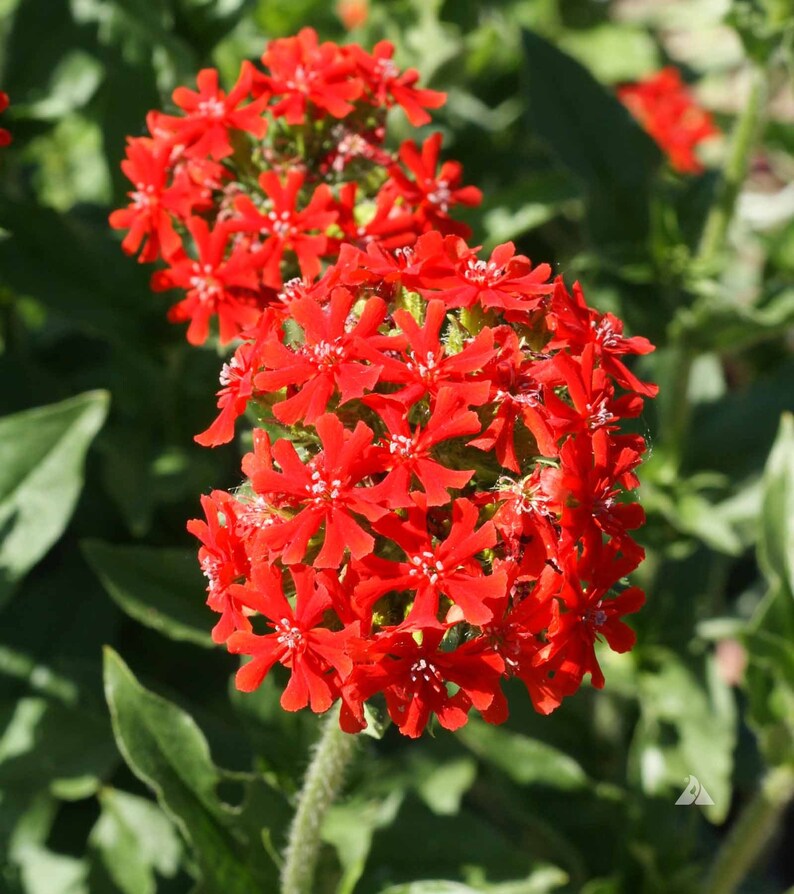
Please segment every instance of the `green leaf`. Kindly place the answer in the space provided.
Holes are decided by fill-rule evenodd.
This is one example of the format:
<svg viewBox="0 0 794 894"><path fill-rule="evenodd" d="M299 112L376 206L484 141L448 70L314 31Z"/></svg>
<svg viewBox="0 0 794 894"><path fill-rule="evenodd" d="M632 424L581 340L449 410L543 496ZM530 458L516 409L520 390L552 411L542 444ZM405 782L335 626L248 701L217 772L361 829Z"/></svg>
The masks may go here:
<svg viewBox="0 0 794 894"><path fill-rule="evenodd" d="M59 403L14 414L0 419L0 604L10 594L13 584L35 565L61 536L72 514L83 484L83 470L86 451L105 420L108 406L108 394L103 391L92 391Z"/></svg>
<svg viewBox="0 0 794 894"><path fill-rule="evenodd" d="M586 29L569 29L563 34L560 42L561 48L587 67L599 80L609 83L638 80L655 72L659 66L659 52L657 43L646 29L626 24L618 24L610 22Z"/></svg>
<svg viewBox="0 0 794 894"><path fill-rule="evenodd" d="M528 98L529 119L533 134L546 142L556 157L583 181L587 191L589 228L594 241L614 253L634 252L645 245L649 230L649 204L651 181L661 156L656 146L638 125L612 92L605 90L582 65L533 32L525 29L523 39L528 80Z"/></svg>
<svg viewBox="0 0 794 894"><path fill-rule="evenodd" d="M569 755L545 743L508 730L477 721L472 721L458 732L457 736L471 751L484 760L504 772L515 781L523 785L539 784L565 790L579 789L588 785L588 778L581 766Z"/></svg>
<svg viewBox="0 0 794 894"><path fill-rule="evenodd" d="M21 852L19 861L25 894L89 894L89 889L87 885L88 865L85 861L53 852L45 848L31 845Z"/></svg>
<svg viewBox="0 0 794 894"><path fill-rule="evenodd" d="M758 554L759 562L767 578L773 585L778 582L788 590L789 598L794 598L794 415L787 413L782 416L777 436L765 468Z"/></svg>
<svg viewBox="0 0 794 894"><path fill-rule="evenodd" d="M191 717L175 705L143 688L117 654L108 648L105 654L105 689L118 746L132 771L155 792L162 807L178 826L193 848L193 854L200 871L205 890L214 894L248 894L256 890L272 890L275 883L275 869L265 858L260 839L253 842L235 827L235 813L220 802L215 790L223 777L211 759L207 741Z"/></svg>
<svg viewBox="0 0 794 894"><path fill-rule="evenodd" d="M660 649L649 654L656 668L641 671L638 678L641 719L636 729L630 759L632 773L646 794L653 796L668 795L673 803L691 775L695 775L716 803L702 808L712 822L723 822L730 806L733 753L736 742L736 708L733 693L718 673L712 656L706 662L703 681L672 652Z"/></svg>
<svg viewBox="0 0 794 894"><path fill-rule="evenodd" d="M360 798L332 806L325 818L322 831L322 839L335 847L343 870L342 876L336 889L336 894L351 894L364 872L374 833L377 829L389 826L394 820L402 802L402 792L394 790L386 798L379 800L364 800Z"/></svg>
<svg viewBox="0 0 794 894"><path fill-rule="evenodd" d="M447 760L442 763L424 759L421 756L411 762L411 778L415 789L421 798L434 813L449 816L456 814L460 808L461 801L464 795L471 787L476 779L477 769L476 762L468 757Z"/></svg>
<svg viewBox="0 0 794 894"><path fill-rule="evenodd" d="M67 706L38 697L25 697L16 702L0 739L0 785L4 790L27 793L46 786L55 796L68 800L79 800L92 794L98 789L102 777L112 769L117 760L106 718L77 705Z"/></svg>
<svg viewBox="0 0 794 894"><path fill-rule="evenodd" d="M393 886L382 892L382 894L485 894L536 894L546 894L566 884L568 880L567 874L554 866L542 866L533 871L526 879L492 884L485 883L473 885L441 880L420 881L404 885Z"/></svg>
<svg viewBox="0 0 794 894"><path fill-rule="evenodd" d="M772 338L784 336L794 323L794 289L783 289L759 306L719 301L708 301L679 311L679 319L673 326L679 326L690 347L699 351L717 350L735 352Z"/></svg>
<svg viewBox="0 0 794 894"><path fill-rule="evenodd" d="M194 553L188 551L137 546L118 546L95 541L84 541L81 545L85 557L109 594L122 610L141 623L154 629L171 639L190 642L205 647L213 647L209 631L214 621L204 602L204 583Z"/></svg>
<svg viewBox="0 0 794 894"><path fill-rule="evenodd" d="M167 878L173 877L178 872L182 851L182 843L174 826L161 810L150 800L115 789L105 788L98 794L102 811L89 836L89 846L95 849L109 876L123 894L155 894L157 886L155 872Z"/></svg>

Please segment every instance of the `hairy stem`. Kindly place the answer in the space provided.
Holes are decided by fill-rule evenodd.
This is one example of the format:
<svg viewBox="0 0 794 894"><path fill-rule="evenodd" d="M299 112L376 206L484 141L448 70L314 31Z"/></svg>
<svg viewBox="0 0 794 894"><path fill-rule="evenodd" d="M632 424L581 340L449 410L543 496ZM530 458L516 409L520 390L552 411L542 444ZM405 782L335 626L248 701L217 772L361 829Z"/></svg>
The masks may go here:
<svg viewBox="0 0 794 894"><path fill-rule="evenodd" d="M305 776L294 817L290 828L281 877L281 894L312 894L315 869L320 849L320 830L324 817L342 788L345 772L357 748L358 737L344 732L339 728L338 712L332 709L328 715Z"/></svg>
<svg viewBox="0 0 794 894"><path fill-rule="evenodd" d="M764 778L759 789L737 820L718 852L705 883L703 894L734 894L770 841L788 804L794 799L794 771L787 766L771 769Z"/></svg>

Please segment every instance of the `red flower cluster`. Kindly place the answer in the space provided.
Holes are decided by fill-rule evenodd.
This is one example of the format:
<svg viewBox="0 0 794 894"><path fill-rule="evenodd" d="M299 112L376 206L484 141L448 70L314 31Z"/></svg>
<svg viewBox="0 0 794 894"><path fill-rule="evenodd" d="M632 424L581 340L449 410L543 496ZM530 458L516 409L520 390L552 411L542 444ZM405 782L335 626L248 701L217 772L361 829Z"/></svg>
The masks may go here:
<svg viewBox="0 0 794 894"><path fill-rule="evenodd" d="M624 336L620 320L589 308L578 285L570 293L545 264L534 266L508 243L483 259L458 236L429 230L407 249L373 241L364 249L346 245L320 279L290 282L249 330L221 374L220 415L197 440L210 446L231 440L235 420L248 406L263 422L242 465L247 482L234 493L217 491L202 499L205 519L189 522L208 583L208 604L220 616L212 635L233 653L251 656L236 677L240 690L254 690L277 663L290 672L281 700L284 709L324 711L341 699L341 726L352 733L364 727L363 703L381 693L394 722L406 736L419 736L433 714L447 730L461 727L473 707L489 722L500 723L508 714L501 683L508 676L522 680L538 712L549 713L589 675L597 688L605 682L594 651L598 639L620 652L631 649L635 635L622 619L644 602L641 590L621 584L644 556L630 532L643 523L643 510L629 498L645 447L642 436L621 431L621 420L637 416L656 388L637 379L623 359L653 350L646 338ZM433 145L422 155L411 148L404 159L409 169L435 166ZM430 216L443 210L424 193L410 198L414 211ZM205 226L195 234L212 249L214 234ZM394 176L388 188L409 195L406 184Z"/></svg>
<svg viewBox="0 0 794 894"><path fill-rule="evenodd" d="M0 128L0 148L7 146L12 142L12 135L6 128ZM0 91L0 114L6 111L9 106L10 101L7 93Z"/></svg>
<svg viewBox="0 0 794 894"><path fill-rule="evenodd" d="M621 86L618 91L618 96L644 128L668 156L673 167L681 173L701 173L704 169L694 151L697 145L706 139L719 133L711 115L705 110L699 107L682 81L678 69L667 67L642 82Z"/></svg>
<svg viewBox="0 0 794 894"><path fill-rule="evenodd" d="M322 261L337 258L341 244L407 246L428 230L468 235L468 229L450 218L452 206L479 204L481 191L462 184L461 166L451 161L439 165L440 134L433 135L421 146L408 139L395 156L385 149L387 109L398 105L416 127L430 121L427 110L443 105L445 94L417 87L417 71L400 71L392 60L394 47L384 40L369 53L358 46L319 42L314 30L306 27L295 37L272 40L262 57L263 70L244 61L237 82L227 94L219 85L217 70L205 69L198 74L196 91L181 87L173 92L176 114L149 113L147 136L129 139L123 170L133 185L128 206L111 214L111 226L128 231L121 246L143 262L164 261L165 267L154 274L152 285L156 291L180 289L185 296L170 309L170 320L189 323L187 338L196 345L207 339L211 320L217 316L221 342L227 342L255 323L262 310L275 302L284 282L298 276L310 280L320 272Z"/></svg>

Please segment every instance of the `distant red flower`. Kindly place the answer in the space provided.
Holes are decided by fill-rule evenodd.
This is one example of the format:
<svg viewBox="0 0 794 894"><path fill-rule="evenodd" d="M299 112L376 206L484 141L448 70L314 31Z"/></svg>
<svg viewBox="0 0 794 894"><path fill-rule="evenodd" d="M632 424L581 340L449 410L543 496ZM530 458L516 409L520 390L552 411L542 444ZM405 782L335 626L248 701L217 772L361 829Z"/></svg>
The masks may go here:
<svg viewBox="0 0 794 894"><path fill-rule="evenodd" d="M348 30L353 30L363 25L367 20L369 13L369 5L368 0L337 0L336 7L336 12L344 27Z"/></svg>
<svg viewBox="0 0 794 894"><path fill-rule="evenodd" d="M12 142L12 137L10 132L4 128L0 128L0 148L7 146ZM10 102L8 94L0 90L0 114L6 111L9 106Z"/></svg>
<svg viewBox="0 0 794 894"><path fill-rule="evenodd" d="M644 128L668 156L673 167L681 173L701 173L704 169L694 151L699 143L719 133L711 115L699 106L682 80L678 69L670 66L638 83L625 85L618 89L618 96Z"/></svg>

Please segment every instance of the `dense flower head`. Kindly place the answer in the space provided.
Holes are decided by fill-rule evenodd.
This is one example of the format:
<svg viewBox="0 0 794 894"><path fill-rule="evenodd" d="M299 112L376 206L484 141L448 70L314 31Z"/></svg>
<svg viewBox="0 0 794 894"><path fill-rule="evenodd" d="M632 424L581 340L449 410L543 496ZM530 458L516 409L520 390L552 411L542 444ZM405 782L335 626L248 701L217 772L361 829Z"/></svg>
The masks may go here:
<svg viewBox="0 0 794 894"><path fill-rule="evenodd" d="M0 148L7 146L12 142L12 137L10 132L4 128L0 128ZM9 106L10 102L8 94L0 90L0 114L6 111Z"/></svg>
<svg viewBox="0 0 794 894"><path fill-rule="evenodd" d="M147 116L148 135L129 138L122 169L132 185L127 206L110 214L111 227L127 231L121 247L144 263L159 262L161 267L153 276L154 291L177 290L185 294L171 307L170 320L188 323L187 338L196 345L205 342L216 324L221 343L235 339L267 306L278 305L282 287L296 277L312 280L326 263L336 260L343 245L405 247L430 230L468 236L468 227L452 218L456 206L475 206L482 198L479 190L464 183L460 163L441 160L441 134L432 134L420 145L408 139L394 152L387 144L387 110L399 105L414 127L429 123L429 111L444 104L445 94L418 86L419 74L414 69L401 70L393 60L394 45L382 40L369 52L358 46L321 42L313 28L303 28L296 36L271 40L258 64L243 62L236 82L226 91L216 69L199 71L195 88L183 86L174 90L170 112L153 111Z"/></svg>
<svg viewBox="0 0 794 894"><path fill-rule="evenodd" d="M701 173L704 169L695 152L697 146L703 141L719 133L711 115L699 106L681 79L680 72L675 67L669 66L640 82L619 87L618 96L645 129L667 155L674 169L683 173Z"/></svg>
<svg viewBox="0 0 794 894"><path fill-rule="evenodd" d="M625 335L620 319L589 308L578 283L571 288L507 244L486 255L455 234L429 229L410 246L342 245L336 264L286 284L257 321L243 329L239 347L222 370L217 419L196 439L209 447L231 441L236 419L247 411L263 424L254 428L252 450L243 458L244 483L232 493L216 491L202 501L206 520L189 523L201 543L200 560L208 581L208 605L221 616L213 634L234 653L250 657L236 676L239 689L254 690L277 663L288 669L282 707L322 712L339 700L341 726L352 733L364 727L364 703L380 694L394 723L408 736L419 736L433 717L448 730L462 726L473 709L493 724L505 720L509 708L501 685L512 676L522 681L537 711L549 714L589 676L594 687L605 685L595 643L625 652L635 640L624 618L642 606L643 593L625 581L644 556L632 533L643 523L643 510L632 496L646 443L622 424L638 415L657 388L638 379L625 360L653 350L647 339Z"/></svg>

